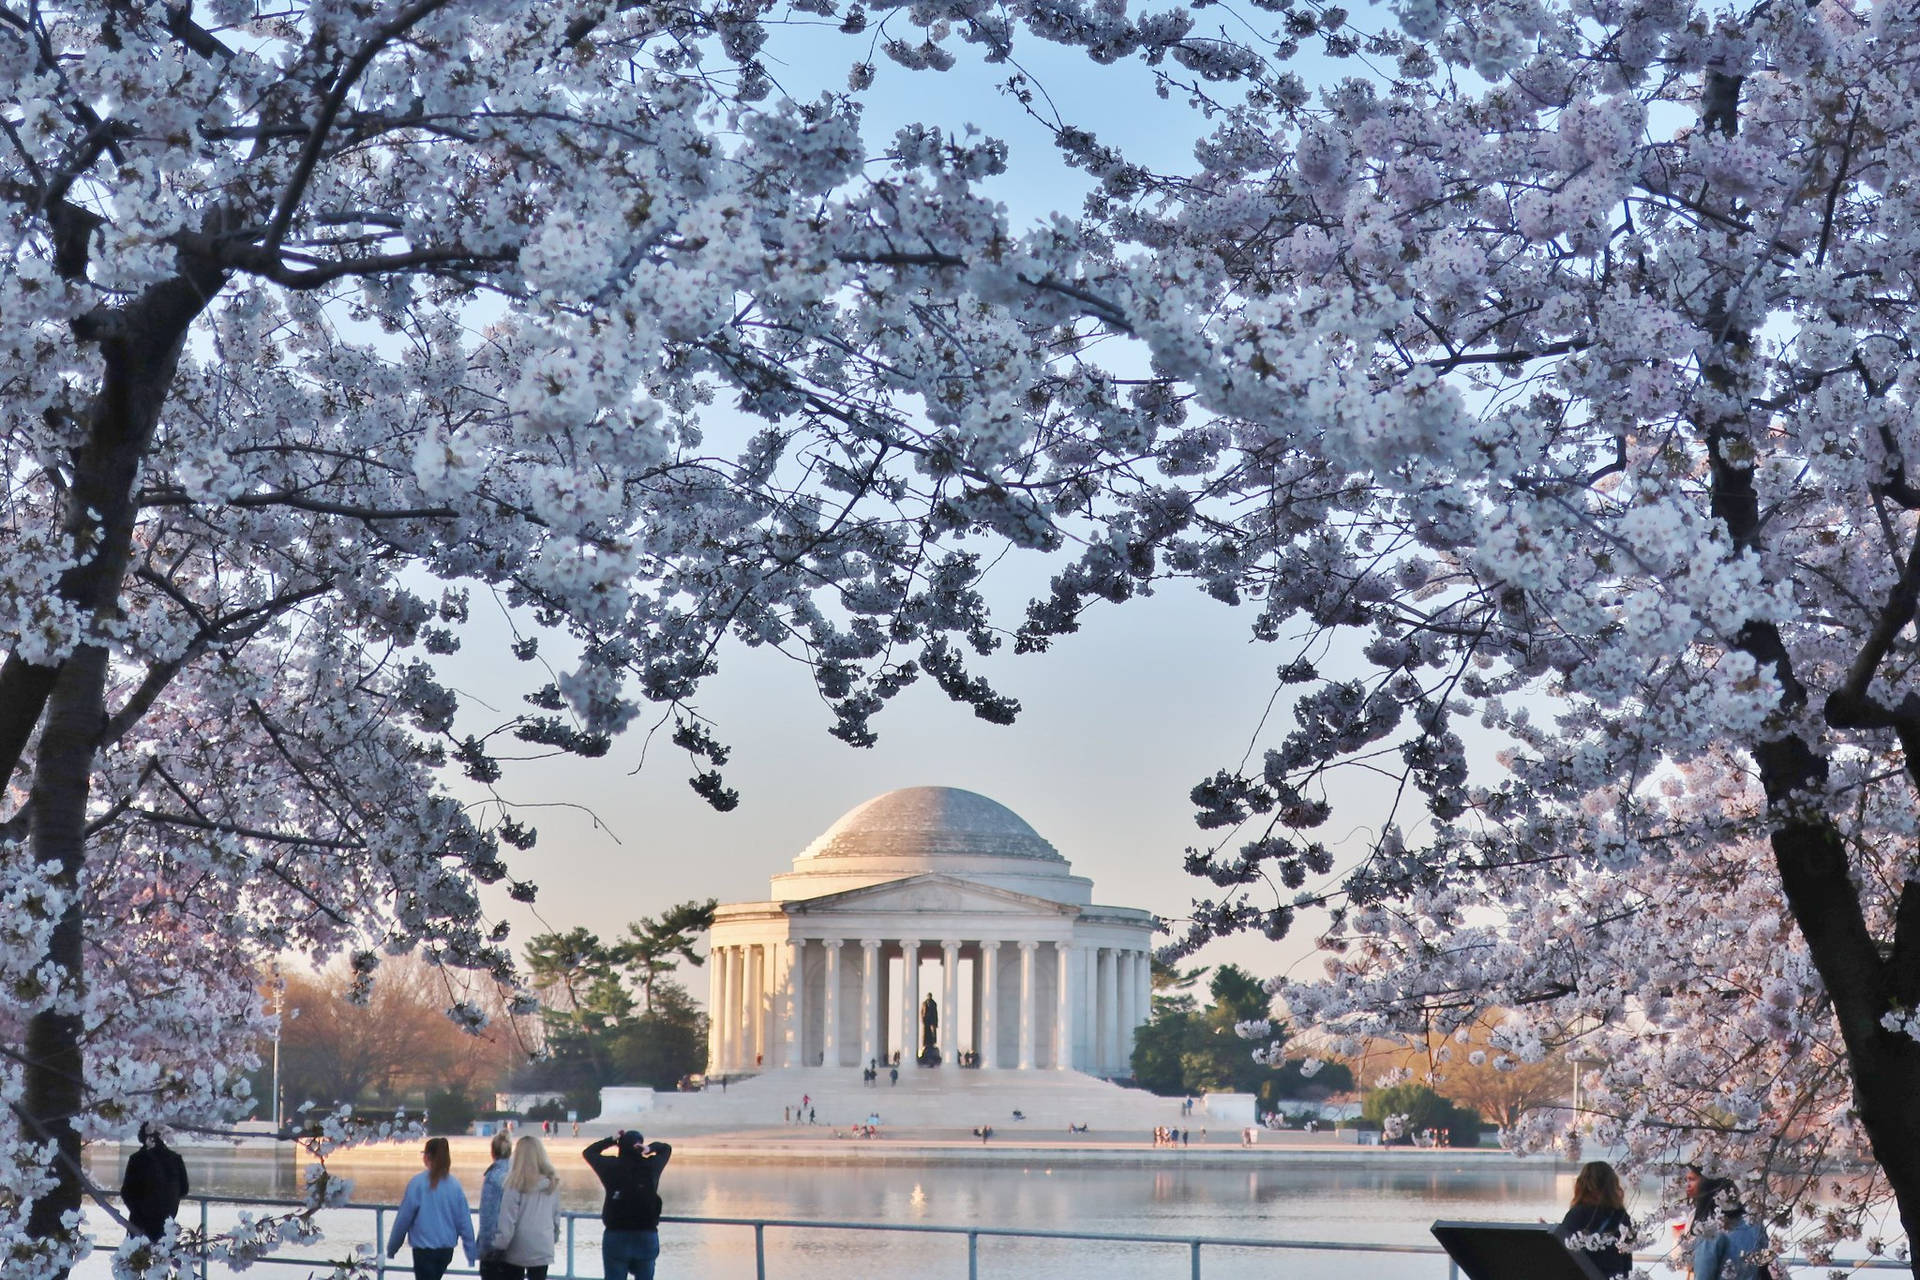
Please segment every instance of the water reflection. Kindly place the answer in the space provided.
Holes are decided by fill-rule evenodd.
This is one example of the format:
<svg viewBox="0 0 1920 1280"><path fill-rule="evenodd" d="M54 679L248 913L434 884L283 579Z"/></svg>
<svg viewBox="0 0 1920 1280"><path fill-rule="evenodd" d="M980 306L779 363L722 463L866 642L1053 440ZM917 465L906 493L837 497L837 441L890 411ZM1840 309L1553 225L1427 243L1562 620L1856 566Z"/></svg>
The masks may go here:
<svg viewBox="0 0 1920 1280"><path fill-rule="evenodd" d="M1272 1167L1255 1170L1048 1167L845 1166L674 1162L661 1187L669 1215L910 1223L1266 1239L1431 1244L1428 1225L1437 1218L1557 1219L1570 1189L1571 1175L1549 1164L1518 1170ZM956 1277L966 1275L965 1237L769 1228L768 1274L778 1280L846 1280L850 1273ZM1080 1280L1189 1275L1187 1248L984 1238L978 1244L981 1277L1032 1276ZM1202 1260L1206 1279L1350 1280L1357 1273L1385 1280L1436 1280L1446 1274L1444 1260L1432 1257L1207 1249ZM751 1277L754 1265L752 1229L670 1225L663 1234L662 1276ZM195 1188L222 1194L281 1198L297 1194L300 1180L290 1164L229 1158L192 1160ZM335 1258L373 1234L372 1214L328 1214L320 1253ZM354 1200L395 1203L415 1168L398 1165L356 1174ZM560 1154L566 1208L597 1212L601 1193L589 1170ZM597 1274L599 1223L588 1218L575 1224L576 1272ZM254 1270L259 1280L295 1280L306 1269ZM474 1195L480 1168L456 1165L455 1172ZM1636 1196L1636 1209L1652 1209L1658 1190L1650 1185ZM107 1271L89 1266L84 1280L104 1280Z"/></svg>

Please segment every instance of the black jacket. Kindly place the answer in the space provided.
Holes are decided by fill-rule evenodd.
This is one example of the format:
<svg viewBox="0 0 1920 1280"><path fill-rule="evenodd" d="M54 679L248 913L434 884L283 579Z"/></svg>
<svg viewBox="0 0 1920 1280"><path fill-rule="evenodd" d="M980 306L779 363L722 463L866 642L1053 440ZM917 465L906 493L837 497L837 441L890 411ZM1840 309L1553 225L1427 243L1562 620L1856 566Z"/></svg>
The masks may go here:
<svg viewBox="0 0 1920 1280"><path fill-rule="evenodd" d="M671 1145L663 1143L652 1143L649 1157L622 1150L609 1155L608 1148L618 1148L618 1137L610 1137L588 1146L582 1154L606 1190L602 1214L603 1226L609 1230L657 1230L663 1206L658 1191L659 1179L672 1153Z"/></svg>
<svg viewBox="0 0 1920 1280"><path fill-rule="evenodd" d="M143 1147L130 1156L121 1192L128 1219L135 1230L151 1239L158 1239L164 1232L166 1223L175 1216L182 1200L190 1191L184 1160L161 1141L150 1148Z"/></svg>
<svg viewBox="0 0 1920 1280"><path fill-rule="evenodd" d="M1632 1269L1631 1251L1612 1244L1597 1248L1576 1248L1576 1239L1599 1236L1622 1240L1630 1238L1634 1230L1631 1218L1624 1210L1589 1204L1575 1204L1570 1209L1553 1233L1568 1244L1569 1249L1582 1253L1604 1277L1626 1277Z"/></svg>

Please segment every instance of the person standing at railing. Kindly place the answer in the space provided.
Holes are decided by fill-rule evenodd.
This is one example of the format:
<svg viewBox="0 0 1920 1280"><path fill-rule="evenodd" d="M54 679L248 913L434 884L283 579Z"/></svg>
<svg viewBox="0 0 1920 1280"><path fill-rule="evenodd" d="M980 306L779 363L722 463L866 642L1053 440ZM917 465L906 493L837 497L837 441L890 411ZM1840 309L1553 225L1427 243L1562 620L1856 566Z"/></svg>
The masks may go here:
<svg viewBox="0 0 1920 1280"><path fill-rule="evenodd" d="M488 1247L501 1256L501 1280L544 1280L553 1259L561 1222L558 1175L539 1139L525 1136L514 1147L511 1168L505 1180L505 1192L494 1234L483 1238Z"/></svg>
<svg viewBox="0 0 1920 1280"><path fill-rule="evenodd" d="M128 1220L133 1231L152 1240L159 1240L190 1190L184 1160L164 1142L160 1127L152 1122L143 1122L139 1129L140 1148L129 1158L121 1192Z"/></svg>
<svg viewBox="0 0 1920 1280"><path fill-rule="evenodd" d="M513 1140L504 1130L493 1134L490 1144L491 1163L484 1173L480 1198L478 1240L480 1251L479 1267L482 1280L500 1280L498 1262L491 1244L497 1226L509 1172L509 1157L513 1151Z"/></svg>
<svg viewBox="0 0 1920 1280"><path fill-rule="evenodd" d="M1625 1191L1614 1168L1603 1160L1584 1163L1576 1176L1569 1208L1554 1233L1573 1252L1581 1253L1603 1277L1613 1279L1628 1276L1632 1269L1631 1245L1636 1231L1625 1206Z"/></svg>
<svg viewBox="0 0 1920 1280"><path fill-rule="evenodd" d="M396 1256L403 1242L411 1243L414 1280L440 1280L452 1261L455 1243L462 1245L469 1266L478 1261L471 1210L463 1189L450 1172L450 1149L444 1136L427 1139L422 1158L426 1169L408 1182L385 1250L389 1259Z"/></svg>
<svg viewBox="0 0 1920 1280"><path fill-rule="evenodd" d="M659 1250L658 1222L663 1208L657 1186L673 1149L666 1143L647 1144L639 1131L626 1131L588 1146L582 1154L604 1187L602 1256L606 1280L625 1280L630 1275L642 1280L653 1280ZM615 1154L608 1154L609 1148L617 1148Z"/></svg>

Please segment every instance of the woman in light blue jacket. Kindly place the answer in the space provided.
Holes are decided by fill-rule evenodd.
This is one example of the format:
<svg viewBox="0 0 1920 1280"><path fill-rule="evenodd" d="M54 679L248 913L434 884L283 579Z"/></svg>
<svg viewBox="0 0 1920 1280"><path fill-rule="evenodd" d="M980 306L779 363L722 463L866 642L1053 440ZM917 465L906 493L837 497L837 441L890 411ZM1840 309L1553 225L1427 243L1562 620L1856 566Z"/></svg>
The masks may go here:
<svg viewBox="0 0 1920 1280"><path fill-rule="evenodd" d="M445 1137L428 1138L423 1151L425 1170L409 1181L387 1243L387 1257L395 1257L403 1242L411 1243L414 1280L441 1280L452 1260L455 1242L461 1245L470 1266L477 1260L471 1210L463 1189L450 1174L450 1150Z"/></svg>

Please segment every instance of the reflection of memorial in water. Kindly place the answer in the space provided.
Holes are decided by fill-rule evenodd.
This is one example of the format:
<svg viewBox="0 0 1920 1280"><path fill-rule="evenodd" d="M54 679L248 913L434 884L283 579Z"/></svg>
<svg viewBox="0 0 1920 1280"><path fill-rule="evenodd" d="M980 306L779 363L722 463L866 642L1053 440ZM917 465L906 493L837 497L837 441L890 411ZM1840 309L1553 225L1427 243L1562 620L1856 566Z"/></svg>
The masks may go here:
<svg viewBox="0 0 1920 1280"><path fill-rule="evenodd" d="M1043 1151L1029 1165L985 1168L929 1164L824 1167L806 1163L710 1163L677 1157L666 1193L667 1215L1053 1229L1102 1233L1431 1245L1430 1225L1437 1219L1559 1220L1570 1190L1572 1168L1542 1160L1534 1167L1467 1170L1433 1176L1410 1169L1336 1169L1320 1164L1239 1169L1054 1167ZM769 1274L784 1280L846 1280L850 1275L965 1274L965 1242L885 1232L768 1230ZM982 1239L979 1274L1071 1280L1185 1274L1186 1258L1152 1246ZM1439 1255L1267 1254L1222 1249L1205 1257L1206 1280L1355 1280L1433 1280L1446 1272ZM669 1223L663 1234L662 1275L752 1275L752 1230ZM562 1175L562 1207L587 1215L576 1226L580 1275L597 1275L599 1187L570 1143L554 1142L550 1150ZM293 1190L271 1161L207 1158L187 1149L194 1186L229 1194L279 1198ZM349 1168L357 1203L396 1203L413 1168ZM372 1214L326 1222L328 1257L356 1238L371 1240ZM1651 1178L1632 1187L1628 1206L1637 1218L1658 1214L1661 1187ZM105 1253L83 1264L74 1280L112 1280ZM476 1199L481 1168L457 1163L453 1173ZM255 1280L300 1280L304 1269L250 1270ZM93 1173L104 1178L111 1161L93 1157ZM1642 1252L1637 1261L1658 1271L1658 1257ZM235 1220L216 1212L216 1228Z"/></svg>
<svg viewBox="0 0 1920 1280"><path fill-rule="evenodd" d="M1268 1165L1257 1170L1052 1167L1043 1151L1028 1165L984 1168L928 1164L825 1167L800 1163L711 1163L677 1158L666 1192L666 1213L684 1216L1007 1227L1188 1237L1253 1238L1431 1246L1430 1226L1436 1219L1559 1220L1570 1189L1571 1169L1542 1160L1537 1166L1441 1173ZM850 1275L965 1274L965 1241L872 1231L770 1231L768 1273L784 1280L846 1280ZM1186 1258L1154 1246L982 1239L979 1274L1071 1280L1185 1274ZM1445 1259L1435 1255L1288 1253L1280 1256L1224 1249L1205 1257L1206 1280L1355 1280L1432 1280L1445 1274ZM752 1275L752 1230L669 1223L663 1234L662 1275ZM589 1215L577 1223L580 1274L597 1274L599 1188L572 1144L555 1142L551 1151L563 1176L563 1207ZM266 1197L281 1194L284 1186L267 1164L228 1160L219 1174L220 1190ZM395 1203L413 1170L397 1167L354 1171L356 1201ZM1637 1217L1658 1212L1660 1187L1650 1180L1633 1187L1628 1205ZM248 1272L259 1280L298 1280L304 1271L278 1268ZM476 1198L480 1168L456 1164L455 1175ZM352 1228L329 1226L323 1252L333 1256ZM75 1280L112 1280L105 1263ZM205 1164L188 1153L197 1187ZM371 1214L359 1216L363 1236L370 1239Z"/></svg>

